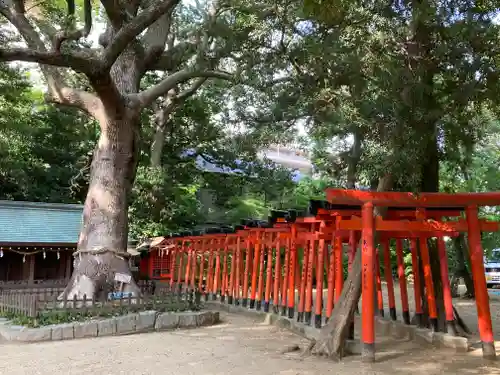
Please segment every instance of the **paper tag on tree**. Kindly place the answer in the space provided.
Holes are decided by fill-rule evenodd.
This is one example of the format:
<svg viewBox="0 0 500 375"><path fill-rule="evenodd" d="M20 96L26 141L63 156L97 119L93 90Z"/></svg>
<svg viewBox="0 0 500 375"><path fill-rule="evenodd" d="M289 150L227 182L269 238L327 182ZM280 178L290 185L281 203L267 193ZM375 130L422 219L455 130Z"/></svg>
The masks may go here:
<svg viewBox="0 0 500 375"><path fill-rule="evenodd" d="M120 273L115 273L114 280L118 282L129 284L131 280L131 275L128 275Z"/></svg>
<svg viewBox="0 0 500 375"><path fill-rule="evenodd" d="M121 299L130 298L132 297L132 293L130 292L110 292L112 293L108 293L108 299L111 300L117 300Z"/></svg>

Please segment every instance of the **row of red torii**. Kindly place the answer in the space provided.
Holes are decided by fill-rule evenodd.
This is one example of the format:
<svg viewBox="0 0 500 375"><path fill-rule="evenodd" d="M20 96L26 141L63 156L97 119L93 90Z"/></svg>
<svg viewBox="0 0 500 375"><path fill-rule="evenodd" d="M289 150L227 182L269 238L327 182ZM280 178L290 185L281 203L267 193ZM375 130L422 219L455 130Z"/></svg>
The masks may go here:
<svg viewBox="0 0 500 375"><path fill-rule="evenodd" d="M384 308L378 248L374 242L375 231L379 233L384 269L391 270L389 239L395 239L403 322L410 324L407 284L403 263L403 240L408 239L411 250L416 320L418 325L423 312L421 290L425 288L431 328L437 329L437 311L427 238L436 237L440 262L447 332L455 335L453 309L444 236L453 237L462 232L467 233L475 291L479 331L484 358L495 358L495 351L488 292L485 278L481 232L499 231L499 223L478 218L478 206L500 206L500 193L463 193L459 194L379 192L333 189L326 189L328 202L312 201L309 216L282 215L278 211L270 218L271 224L249 221L230 233L191 234L166 238L151 250L159 257L169 256L174 262L169 275L170 283L183 283L189 287L201 289L206 297L265 311L271 311L311 324L314 310L314 325L320 329L325 311L325 322L330 318L335 303L340 297L344 281L342 244L348 244L348 270L351 268L359 240L362 239L362 289L361 338L364 360L374 360L375 314L383 315ZM391 319L397 320L392 272L386 271L385 276L388 292L388 304ZM374 207L387 207L384 218L374 215ZM313 293L313 286L318 291L327 290L326 304L322 292ZM419 266L424 276L421 281Z"/></svg>

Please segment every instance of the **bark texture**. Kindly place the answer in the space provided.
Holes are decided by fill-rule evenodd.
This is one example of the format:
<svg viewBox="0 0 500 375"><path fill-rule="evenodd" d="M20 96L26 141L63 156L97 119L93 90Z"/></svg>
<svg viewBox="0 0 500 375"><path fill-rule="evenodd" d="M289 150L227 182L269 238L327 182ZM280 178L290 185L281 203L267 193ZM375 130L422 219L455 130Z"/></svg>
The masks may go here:
<svg viewBox="0 0 500 375"><path fill-rule="evenodd" d="M167 95L164 105L161 105L155 110L154 123L155 132L151 148L150 166L154 168L158 168L162 165L161 161L166 138L168 130L172 128L171 117L176 107L175 102L175 97L177 94L177 90L171 90Z"/></svg>
<svg viewBox="0 0 500 375"><path fill-rule="evenodd" d="M458 285L461 279L463 279L466 286L466 292L464 297L469 298L474 298L475 294L473 281L471 275L467 266L468 262L467 259L469 256L467 247L464 235L460 234L458 237L454 238L454 246L456 261L456 266L450 281L451 285L452 295L454 297L459 297L458 289Z"/></svg>
<svg viewBox="0 0 500 375"><path fill-rule="evenodd" d="M101 133L99 141L95 149L91 168L89 189L84 208L83 223L74 264L74 272L62 296L71 299L75 296L80 299L85 295L88 297L111 291L115 291L118 286L114 279L116 273L125 274L131 276L126 255L128 232L128 201L136 170L138 153L137 142L138 119L132 114L119 121L109 121L100 127L106 130ZM130 283L125 285L120 291L129 292L133 295L139 295L140 291L132 278Z"/></svg>
<svg viewBox="0 0 500 375"><path fill-rule="evenodd" d="M169 91L166 96L164 102L155 109L154 124L155 132L153 141L151 147L151 157L150 161L151 167L156 168L161 167L161 160L166 138L169 132L172 137L173 127L172 118L176 110L189 98L194 95L205 82L207 78L199 78L189 87L185 90L181 92L176 88Z"/></svg>
<svg viewBox="0 0 500 375"><path fill-rule="evenodd" d="M335 305L331 318L328 322L321 330L319 336L311 350L311 354L323 355L336 360L340 360L345 354L345 342L349 334L350 323L352 322L361 294L361 274L362 268L361 257L362 251L357 251L352 264L352 268L347 279L344 284L341 296Z"/></svg>

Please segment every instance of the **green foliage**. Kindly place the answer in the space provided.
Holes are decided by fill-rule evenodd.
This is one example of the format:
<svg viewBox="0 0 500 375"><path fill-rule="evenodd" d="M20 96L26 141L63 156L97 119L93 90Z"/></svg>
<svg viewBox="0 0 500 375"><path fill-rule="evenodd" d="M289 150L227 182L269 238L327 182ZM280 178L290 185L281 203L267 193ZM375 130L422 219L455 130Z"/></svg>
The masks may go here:
<svg viewBox="0 0 500 375"><path fill-rule="evenodd" d="M243 197L239 196L235 196L230 199L225 205L226 210L225 213L225 217L229 223L239 223L241 219L249 218L262 219L266 219L269 213L269 208L262 199L260 199L257 197L245 196Z"/></svg>
<svg viewBox="0 0 500 375"><path fill-rule="evenodd" d="M441 164L441 189L449 193L464 192L477 192L500 191L500 176L498 172L498 166L500 162L499 132L499 123L489 111L485 115L486 122L482 125L484 129L482 138L475 146L465 150L456 150L455 157L449 159ZM496 232L482 234L482 243L486 253L500 246L500 233ZM483 207L480 213L485 219L496 221L500 220L500 211L498 207Z"/></svg>
<svg viewBox="0 0 500 375"><path fill-rule="evenodd" d="M94 123L72 109L60 109L44 104L41 100L41 93L33 89L25 71L0 64L0 195L1 199L9 199L67 203L80 202L84 199L87 183L85 174L89 167L92 147L97 136Z"/></svg>
<svg viewBox="0 0 500 375"><path fill-rule="evenodd" d="M274 194L260 192L254 188L261 186L258 179L255 186L252 180L245 186L247 193L235 195L224 204L225 209L224 216L228 223L237 223L242 219L250 218L263 219L267 219L270 209L308 209L310 199L325 199L324 191L326 187L332 186L327 179L313 179L306 177L296 183L292 183L289 179L281 182L281 188L277 187L273 192ZM280 182L280 179L273 182Z"/></svg>
<svg viewBox="0 0 500 375"><path fill-rule="evenodd" d="M282 39L282 52L287 58L278 59L279 53L271 49L265 65L259 71L264 77L271 63L277 71L287 71L287 80L251 95L245 90L245 98L252 99L251 111L263 115L250 118L258 125L265 119L272 118L271 127L281 130L283 124L305 122L310 138L307 147L313 150L315 165L326 175L337 178L345 186L347 167L352 157L352 139L355 134L361 139L361 154L357 161L356 181L361 185L370 186L383 174L389 172L393 175L397 188L403 190L419 190L424 166L430 159L429 147L438 140L440 160L452 157L456 150L470 149L482 136L488 121L486 112L495 111L498 106L498 26L490 21L495 14L493 7L473 7L462 1L439 3L424 0L420 5L375 1L307 0L302 8L297 2L291 4L284 14L277 12L274 20L282 26L275 31ZM248 119L248 111L242 110L242 117ZM278 107L270 111L269 103ZM283 61L289 61L288 67L283 67Z"/></svg>
<svg viewBox="0 0 500 375"><path fill-rule="evenodd" d="M11 323L15 325L35 328L48 325L68 323L85 321L101 317L89 312L80 312L58 311L42 313L37 317L30 317L23 314L11 313L5 313L1 315L11 321Z"/></svg>
<svg viewBox="0 0 500 375"><path fill-rule="evenodd" d="M283 195L279 204L279 208L288 209L296 208L299 209L303 209L307 208L311 199L322 200L326 199L325 194L325 189L328 187L335 187L335 183L329 179L314 179L307 177L302 179L295 185L291 188L286 190Z"/></svg>
<svg viewBox="0 0 500 375"><path fill-rule="evenodd" d="M56 324L87 321L102 318L106 318L122 316L132 313L136 313L142 311L149 311L153 309L159 313L168 312L199 311L201 308L200 296L199 292L194 292L182 299L182 295L162 295L148 296L148 303L140 304L129 304L128 299L124 299L118 304L112 304L108 301L105 305L99 302L94 306L82 307L78 309L50 309L39 311L35 317L28 316L22 313L16 313L5 311L0 314L3 317L8 319L11 324L30 327L38 327Z"/></svg>
<svg viewBox="0 0 500 375"><path fill-rule="evenodd" d="M193 227L199 220L200 211L199 202L196 194L200 186L193 182L189 185L183 185L181 181L175 180L175 176L165 169L155 169L139 166L132 194L131 204L129 209L130 223L129 229L131 238L153 237Z"/></svg>

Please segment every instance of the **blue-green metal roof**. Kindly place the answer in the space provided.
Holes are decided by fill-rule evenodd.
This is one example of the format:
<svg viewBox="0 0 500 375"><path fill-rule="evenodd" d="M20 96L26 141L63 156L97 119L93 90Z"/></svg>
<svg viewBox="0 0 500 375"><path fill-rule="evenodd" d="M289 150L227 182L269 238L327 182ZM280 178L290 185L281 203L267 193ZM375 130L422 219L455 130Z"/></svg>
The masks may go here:
<svg viewBox="0 0 500 375"><path fill-rule="evenodd" d="M56 204L0 200L0 243L37 243L50 244L65 243L63 244L77 243L82 221L83 205L65 204Z"/></svg>

